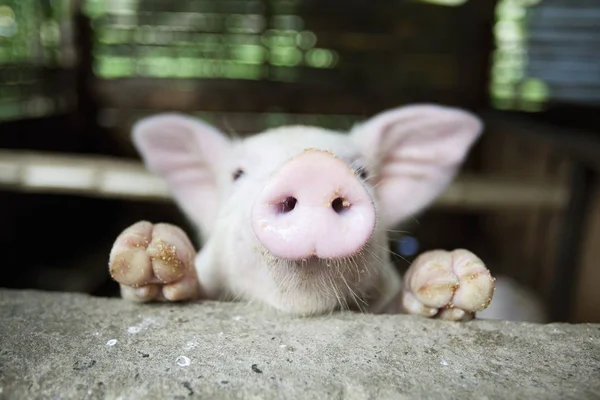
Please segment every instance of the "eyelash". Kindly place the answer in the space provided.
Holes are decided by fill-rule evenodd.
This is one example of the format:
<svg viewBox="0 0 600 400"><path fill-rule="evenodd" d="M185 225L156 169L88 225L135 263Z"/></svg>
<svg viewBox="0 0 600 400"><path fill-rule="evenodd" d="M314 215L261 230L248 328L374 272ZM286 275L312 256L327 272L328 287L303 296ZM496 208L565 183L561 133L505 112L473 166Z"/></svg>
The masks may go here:
<svg viewBox="0 0 600 400"><path fill-rule="evenodd" d="M244 171L240 168L238 168L233 174L233 181L235 181L237 180L244 175Z"/></svg>

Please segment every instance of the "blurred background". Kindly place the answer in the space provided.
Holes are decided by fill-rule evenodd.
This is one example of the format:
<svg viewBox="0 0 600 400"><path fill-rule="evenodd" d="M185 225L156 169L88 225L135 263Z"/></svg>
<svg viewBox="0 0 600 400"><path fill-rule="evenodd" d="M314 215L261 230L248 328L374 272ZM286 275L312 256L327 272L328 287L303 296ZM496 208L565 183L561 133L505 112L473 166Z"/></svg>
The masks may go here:
<svg viewBox="0 0 600 400"><path fill-rule="evenodd" d="M429 211L408 222L389 242L399 269L404 270L417 253L434 248L468 248L484 258L494 274L508 277L523 295L537 300L550 321L600 322L600 194L597 177L600 165L600 0L343 0L1 0L0 5L0 251L2 257L0 287L84 292L100 296L118 296L118 286L109 278L107 260L113 240L127 226L142 219L180 224L191 236L195 232L168 197L162 182L145 171L129 139L131 124L146 115L175 109L204 119L229 133L251 134L273 126L292 123L312 124L342 130L385 109L415 102L433 102L466 108L481 115L487 131L472 151L458 179Z"/></svg>

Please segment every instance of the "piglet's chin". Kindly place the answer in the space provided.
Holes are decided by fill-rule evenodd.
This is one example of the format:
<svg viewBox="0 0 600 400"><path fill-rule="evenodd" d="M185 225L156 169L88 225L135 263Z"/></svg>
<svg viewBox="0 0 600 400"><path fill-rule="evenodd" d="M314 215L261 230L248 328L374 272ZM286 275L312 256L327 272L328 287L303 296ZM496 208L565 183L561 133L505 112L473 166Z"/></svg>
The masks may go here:
<svg viewBox="0 0 600 400"><path fill-rule="evenodd" d="M291 260L278 257L269 252L265 247L259 245L262 262L272 279L277 289L269 293L269 297L264 297L264 292L256 294L258 300L266 303L275 308L288 313L307 316L328 313L338 309L347 309L360 310L365 306L366 292L370 287L371 278L378 275L378 262L374 258L371 240L359 252L342 258L326 259L315 256L310 256L303 259Z"/></svg>

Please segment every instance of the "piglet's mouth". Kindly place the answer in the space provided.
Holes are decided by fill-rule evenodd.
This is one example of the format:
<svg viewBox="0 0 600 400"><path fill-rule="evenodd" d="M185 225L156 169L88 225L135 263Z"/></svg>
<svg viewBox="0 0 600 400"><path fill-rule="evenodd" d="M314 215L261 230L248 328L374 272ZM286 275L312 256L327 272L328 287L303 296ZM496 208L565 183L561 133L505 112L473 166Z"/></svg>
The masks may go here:
<svg viewBox="0 0 600 400"><path fill-rule="evenodd" d="M328 259L320 258L315 255L313 255L306 258L287 261L301 268L306 267L326 265L328 266L334 263L336 259Z"/></svg>
<svg viewBox="0 0 600 400"><path fill-rule="evenodd" d="M266 265L272 268L280 269L304 271L311 270L322 270L333 269L344 270L348 268L355 268L360 269L361 266L366 264L369 252L369 246L370 242L368 242L356 252L343 257L331 258L323 258L313 254L306 257L298 258L290 258L280 257L273 254L264 246L260 246L261 253Z"/></svg>

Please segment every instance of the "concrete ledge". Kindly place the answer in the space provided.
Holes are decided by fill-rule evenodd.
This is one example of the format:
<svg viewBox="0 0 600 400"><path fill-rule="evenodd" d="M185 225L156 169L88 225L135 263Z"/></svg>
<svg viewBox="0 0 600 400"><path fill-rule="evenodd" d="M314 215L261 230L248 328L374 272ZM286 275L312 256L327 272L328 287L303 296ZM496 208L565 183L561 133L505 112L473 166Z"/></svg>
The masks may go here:
<svg viewBox="0 0 600 400"><path fill-rule="evenodd" d="M489 398L597 399L600 394L600 324L555 324L545 325L477 320L467 323L453 323L408 316L379 316L342 313L310 319L295 319L242 304L219 303L136 305L117 299L104 299L75 294L56 294L32 291L0 290L0 399L180 399L207 398L230 399L361 399L438 398L442 399Z"/></svg>

